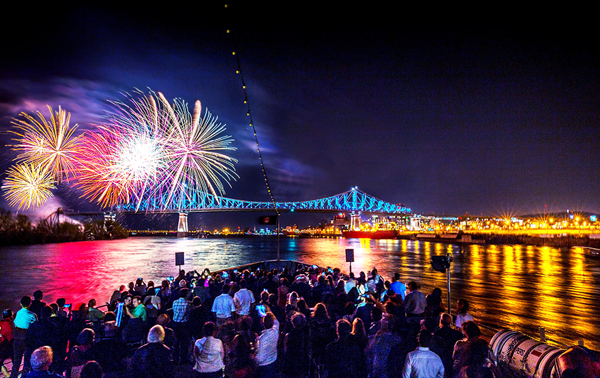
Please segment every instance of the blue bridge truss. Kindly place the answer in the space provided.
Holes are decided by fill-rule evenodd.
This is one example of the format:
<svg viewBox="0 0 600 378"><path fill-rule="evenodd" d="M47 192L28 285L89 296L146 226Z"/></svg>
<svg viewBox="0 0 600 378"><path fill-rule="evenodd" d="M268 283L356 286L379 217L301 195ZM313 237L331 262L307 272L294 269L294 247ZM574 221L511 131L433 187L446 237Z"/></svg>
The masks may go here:
<svg viewBox="0 0 600 378"><path fill-rule="evenodd" d="M305 201L291 202L257 202L233 199L215 196L207 193L197 192L179 201L180 206L176 208L165 208L163 204L158 201L150 202L143 202L136 210L136 204L128 204L117 207L116 211L123 212L180 213L199 212L252 211L306 212L338 212L347 211L377 214L404 214L411 213L411 209L399 204L393 204L376 198L356 188L330 197Z"/></svg>

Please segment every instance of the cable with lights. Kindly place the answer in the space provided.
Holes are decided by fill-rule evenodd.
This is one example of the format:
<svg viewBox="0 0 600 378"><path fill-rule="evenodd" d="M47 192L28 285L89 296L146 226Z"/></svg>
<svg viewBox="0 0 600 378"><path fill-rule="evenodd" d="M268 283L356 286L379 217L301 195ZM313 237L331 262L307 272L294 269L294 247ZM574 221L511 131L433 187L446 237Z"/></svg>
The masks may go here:
<svg viewBox="0 0 600 378"><path fill-rule="evenodd" d="M244 93L244 103L247 107L247 115L250 120L249 126L253 127L252 128L256 144L257 150L258 155L267 190L274 208L277 214L280 215L279 211L272 192L270 186L264 162L261 152L256 129L255 125L253 121L245 83L243 74L242 73L240 56L237 52L237 50L234 36L230 29L227 29L226 33L231 36L233 47L233 51L232 55L235 56L237 65L236 73L240 76L242 84L242 88ZM225 8L229 8L227 4L225 4Z"/></svg>

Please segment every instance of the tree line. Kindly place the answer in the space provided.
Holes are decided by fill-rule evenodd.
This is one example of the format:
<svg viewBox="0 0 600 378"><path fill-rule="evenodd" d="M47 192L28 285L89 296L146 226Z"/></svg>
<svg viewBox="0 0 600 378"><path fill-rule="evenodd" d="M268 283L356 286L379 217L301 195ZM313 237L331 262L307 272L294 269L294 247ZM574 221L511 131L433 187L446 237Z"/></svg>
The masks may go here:
<svg viewBox="0 0 600 378"><path fill-rule="evenodd" d="M10 212L0 208L0 245L21 245L77 241L92 240L101 240L125 238L129 235L129 231L122 227L118 222L109 220L99 220L86 222L83 224L79 224L67 222L53 222L47 219L41 219L35 224L24 214L14 215Z"/></svg>

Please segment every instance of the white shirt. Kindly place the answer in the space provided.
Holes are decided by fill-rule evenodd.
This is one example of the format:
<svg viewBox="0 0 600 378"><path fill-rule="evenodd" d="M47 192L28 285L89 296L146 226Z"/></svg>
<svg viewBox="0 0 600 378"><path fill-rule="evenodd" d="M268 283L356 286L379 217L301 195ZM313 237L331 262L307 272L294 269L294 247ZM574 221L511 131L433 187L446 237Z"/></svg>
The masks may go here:
<svg viewBox="0 0 600 378"><path fill-rule="evenodd" d="M460 328L464 322L469 321L474 321L473 317L469 314L467 313L463 313L465 314L458 314L456 317L456 321L455 323L457 328Z"/></svg>
<svg viewBox="0 0 600 378"><path fill-rule="evenodd" d="M195 344L199 351L194 368L197 371L201 373L212 373L221 370L224 366L223 362L224 350L222 341L211 336L209 336L197 340Z"/></svg>
<svg viewBox="0 0 600 378"><path fill-rule="evenodd" d="M272 328L262 331L260 335L258 336L256 344L256 353L255 357L258 366L265 366L271 364L277 360L277 348L279 333L279 323L276 319Z"/></svg>
<svg viewBox="0 0 600 378"><path fill-rule="evenodd" d="M212 308L212 312L215 312L217 318L229 318L236 309L233 299L229 294L222 294L214 299Z"/></svg>
<svg viewBox="0 0 600 378"><path fill-rule="evenodd" d="M349 279L349 280L345 282L345 289L346 293L350 293L349 292L352 288L356 286L356 281L353 279Z"/></svg>
<svg viewBox="0 0 600 378"><path fill-rule="evenodd" d="M249 289L242 288L234 294L234 302L236 306L238 315L249 315L251 306L255 301L254 295L253 295L252 291L248 290Z"/></svg>
<svg viewBox="0 0 600 378"><path fill-rule="evenodd" d="M419 347L408 354L405 363L402 374L402 378L444 378L444 366L439 356L435 352L430 351L428 347Z"/></svg>

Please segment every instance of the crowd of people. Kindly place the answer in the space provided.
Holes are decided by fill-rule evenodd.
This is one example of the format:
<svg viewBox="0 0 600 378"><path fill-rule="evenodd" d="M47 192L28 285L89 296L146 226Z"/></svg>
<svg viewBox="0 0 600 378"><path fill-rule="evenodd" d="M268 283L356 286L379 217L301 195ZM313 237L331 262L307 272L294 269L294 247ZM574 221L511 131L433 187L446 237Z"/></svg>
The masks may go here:
<svg viewBox="0 0 600 378"><path fill-rule="evenodd" d="M331 378L428 377L494 377L494 369L488 358L488 343L480 338L480 329L468 312L468 301L459 299L457 319L452 319L442 301L442 291L437 288L426 295L413 280L405 285L398 273L386 281L375 269L366 273L344 275L338 269L301 266L295 269L251 269L223 271L219 273L184 271L155 285L140 278L114 291L108 304L99 306L94 298L72 310L65 299L46 305L41 291L22 297L19 311L5 310L1 322L0 363L12 359L11 378L24 377L170 377L195 375L199 377L275 377L288 378L323 377Z"/></svg>

